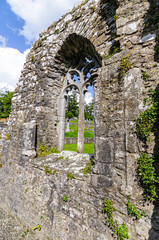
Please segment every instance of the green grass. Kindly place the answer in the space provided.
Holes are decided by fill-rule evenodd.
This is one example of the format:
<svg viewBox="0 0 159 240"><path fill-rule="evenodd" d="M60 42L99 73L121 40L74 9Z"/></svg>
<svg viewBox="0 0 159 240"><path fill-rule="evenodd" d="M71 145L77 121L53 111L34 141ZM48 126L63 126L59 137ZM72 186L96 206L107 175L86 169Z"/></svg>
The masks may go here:
<svg viewBox="0 0 159 240"><path fill-rule="evenodd" d="M65 132L65 137L68 138L77 138L78 136L78 120L70 120L70 123L74 123L69 125L70 132ZM94 129L94 126L86 126L84 133L84 138L94 138L94 131L91 130ZM93 124L93 121L91 121L91 124Z"/></svg>
<svg viewBox="0 0 159 240"><path fill-rule="evenodd" d="M78 136L78 131L71 131L69 132L65 132L65 137L68 138L77 138ZM84 138L94 138L94 132L85 131L84 134Z"/></svg>
<svg viewBox="0 0 159 240"><path fill-rule="evenodd" d="M88 143L90 144L84 144L84 153L94 154L94 144L92 143ZM64 150L73 151L77 152L77 144L65 144L64 146Z"/></svg>

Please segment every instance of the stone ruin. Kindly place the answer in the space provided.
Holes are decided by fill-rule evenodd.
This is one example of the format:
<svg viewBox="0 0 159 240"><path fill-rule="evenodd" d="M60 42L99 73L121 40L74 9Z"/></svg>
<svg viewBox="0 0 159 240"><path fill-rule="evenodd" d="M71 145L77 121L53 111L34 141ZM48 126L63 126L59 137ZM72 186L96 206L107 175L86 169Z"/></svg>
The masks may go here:
<svg viewBox="0 0 159 240"><path fill-rule="evenodd" d="M35 240L87 240L113 240L112 230L106 224L106 218L102 211L103 201L106 197L113 202L115 219L119 224L126 223L129 231L129 239L134 240L159 240L159 211L158 204L144 203L143 198L143 190L139 183L136 171L137 165L137 159L143 151L153 155L158 149L158 135L151 136L153 140L144 150L143 143L136 134L136 120L145 109L144 100L149 95L149 88L158 89L159 79L159 67L158 62L159 58L155 50L158 45L159 27L158 18L159 0L87 0L78 3L74 8L48 27L45 31L41 32L38 40L33 44L25 62L12 102L12 109L7 129L1 134L0 145L0 234L0 239L9 240L18 240L22 239ZM64 141L65 103L68 90L73 88L78 89L82 100L88 84L94 85L95 137L94 142L95 146L94 163L91 173L83 175L82 169L89 164L90 159L88 154L71 153L63 151ZM136 221L128 215L126 203L127 204L128 195L139 209L146 211L147 215ZM41 145L49 147L55 147L62 152L39 157L37 152ZM121 60L124 56L129 62L129 67L123 73L121 69ZM83 133L81 129L79 136L79 152L82 152ZM81 84L80 88L72 77L74 73L80 77ZM68 173L74 174L74 179L68 179ZM87 80L87 74L92 68L91 75ZM149 77L145 78L142 72L146 72ZM81 114L81 123L83 120L83 114ZM64 195L68 198L64 202Z"/></svg>

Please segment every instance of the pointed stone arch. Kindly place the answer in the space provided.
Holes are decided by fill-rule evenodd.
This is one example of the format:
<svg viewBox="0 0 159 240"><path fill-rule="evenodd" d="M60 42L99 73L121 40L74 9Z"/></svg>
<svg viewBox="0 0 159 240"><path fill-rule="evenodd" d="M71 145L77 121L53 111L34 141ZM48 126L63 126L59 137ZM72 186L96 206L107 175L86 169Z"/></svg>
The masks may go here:
<svg viewBox="0 0 159 240"><path fill-rule="evenodd" d="M58 135L58 149L63 151L64 145L64 140L65 118L65 109L67 94L68 90L75 88L79 93L80 98L79 109L78 139L77 144L77 151L83 153L84 135L84 95L87 91L87 87L90 85L94 85L96 78L97 80L98 73L97 69L101 67L101 58L95 49L93 45L88 39L76 34L71 34L64 42L61 48L58 52L55 58L65 63L68 70L64 78L63 77L62 87L60 95L58 99L58 105L61 106L58 110L58 129L57 127ZM78 83L73 79L73 75L78 75L79 77L80 83Z"/></svg>

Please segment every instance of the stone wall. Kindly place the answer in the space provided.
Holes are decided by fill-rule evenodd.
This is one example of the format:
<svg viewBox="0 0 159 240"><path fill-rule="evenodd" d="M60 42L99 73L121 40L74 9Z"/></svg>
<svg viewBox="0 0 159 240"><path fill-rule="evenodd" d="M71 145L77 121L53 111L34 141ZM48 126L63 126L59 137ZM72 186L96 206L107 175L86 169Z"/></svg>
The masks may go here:
<svg viewBox="0 0 159 240"><path fill-rule="evenodd" d="M115 219L120 223L126 222L131 240L154 239L159 239L158 224L158 206L143 201L143 190L139 184L136 172L137 165L136 160L143 150L152 155L158 147L158 139L156 135L152 143L148 143L146 151L143 147L143 143L137 138L135 120L145 109L144 100L149 94L149 88L158 89L158 52L154 50L158 43L158 16L159 4L157 0L139 0L97 1L81 1L72 11L67 13L41 33L39 38L33 45L27 58L13 98L12 110L6 135L2 137L3 147L1 151L0 186L0 203L3 219L0 223L2 239L5 239L6 230L3 223L5 221L10 233L9 239L15 239L20 236L20 232L25 228L29 229L25 239L69 239L109 240L113 239L111 230L106 225L105 217L102 211L102 203L105 197L112 199L115 209ZM95 104L95 154L94 165L90 174L83 176L82 169L89 161L86 155L83 160L78 156L71 156L63 152L59 155L54 154L47 157L37 157L37 149L42 144L58 148L61 115L61 92L66 74L75 64L75 59L83 58L83 53L87 54L97 61L100 67L96 71L96 80L94 84ZM128 215L126 206L128 195L137 207L147 212L147 216L135 221ZM122 72L121 62L124 56L129 62L129 68ZM75 173L75 178L71 180L66 179L69 172ZM46 174L44 166L49 167L54 174ZM15 218L16 225L9 229L9 223ZM38 224L41 226L41 231L31 229ZM68 203L62 199L65 193L68 197ZM148 79L144 80L143 71L149 75ZM114 51L117 46L121 51Z"/></svg>

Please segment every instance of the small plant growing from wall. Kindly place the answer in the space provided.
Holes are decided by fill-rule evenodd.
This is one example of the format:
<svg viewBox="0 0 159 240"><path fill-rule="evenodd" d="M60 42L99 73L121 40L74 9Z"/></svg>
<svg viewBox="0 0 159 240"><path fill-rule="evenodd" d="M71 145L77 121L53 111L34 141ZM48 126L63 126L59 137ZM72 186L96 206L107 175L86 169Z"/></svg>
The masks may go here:
<svg viewBox="0 0 159 240"><path fill-rule="evenodd" d="M130 58L127 56L123 56L120 61L120 77L123 78L126 73L127 73L130 68L131 70L131 65Z"/></svg>
<svg viewBox="0 0 159 240"><path fill-rule="evenodd" d="M57 29L53 32L56 34L60 33L59 32L59 29Z"/></svg>
<svg viewBox="0 0 159 240"><path fill-rule="evenodd" d="M143 71L142 74L143 78L145 81L149 80L149 76L147 72L145 71Z"/></svg>
<svg viewBox="0 0 159 240"><path fill-rule="evenodd" d="M60 153L60 151L59 151L55 148L51 148L44 145L46 144L42 143L38 146L37 151L37 156L39 157L48 155L54 153Z"/></svg>
<svg viewBox="0 0 159 240"><path fill-rule="evenodd" d="M105 57L105 59L108 59L117 53L121 52L120 51L120 45L119 41L114 41L114 42L110 48L108 53Z"/></svg>
<svg viewBox="0 0 159 240"><path fill-rule="evenodd" d="M63 201L67 202L68 200L68 196L65 194L63 197Z"/></svg>
<svg viewBox="0 0 159 240"><path fill-rule="evenodd" d="M54 172L51 171L53 170L48 167L48 166L44 166L44 171L46 175L50 175Z"/></svg>
<svg viewBox="0 0 159 240"><path fill-rule="evenodd" d="M159 115L159 91L155 91L151 90L148 92L150 93L149 97L144 99L144 104L148 107L146 111L142 112L141 114L136 121L136 128L138 136L144 142L146 142L150 136L152 131L153 132L156 131L158 129L159 121L158 123Z"/></svg>
<svg viewBox="0 0 159 240"><path fill-rule="evenodd" d="M138 209L137 208L134 204L131 203L130 199L128 199L127 208L129 216L130 214L132 217L136 217L134 218L139 219L143 217L144 216L146 216L146 213L143 211L141 211Z"/></svg>
<svg viewBox="0 0 159 240"><path fill-rule="evenodd" d="M106 198L105 198L103 202L103 213L106 214L106 222L109 227L110 227L113 232L113 236L118 238L116 239L119 240L129 239L128 228L127 228L125 223L123 222L120 226L113 218L113 212L114 210L112 201Z"/></svg>
<svg viewBox="0 0 159 240"><path fill-rule="evenodd" d="M89 164L88 162L83 170L83 174L85 175L86 174L90 174L91 173L91 169L94 164L93 160L91 157Z"/></svg>
<svg viewBox="0 0 159 240"><path fill-rule="evenodd" d="M36 227L35 225L32 229L32 230L36 230L40 231L41 229L40 225L38 223Z"/></svg>
<svg viewBox="0 0 159 240"><path fill-rule="evenodd" d="M68 173L67 176L67 180L71 180L75 178L74 174L70 173Z"/></svg>

